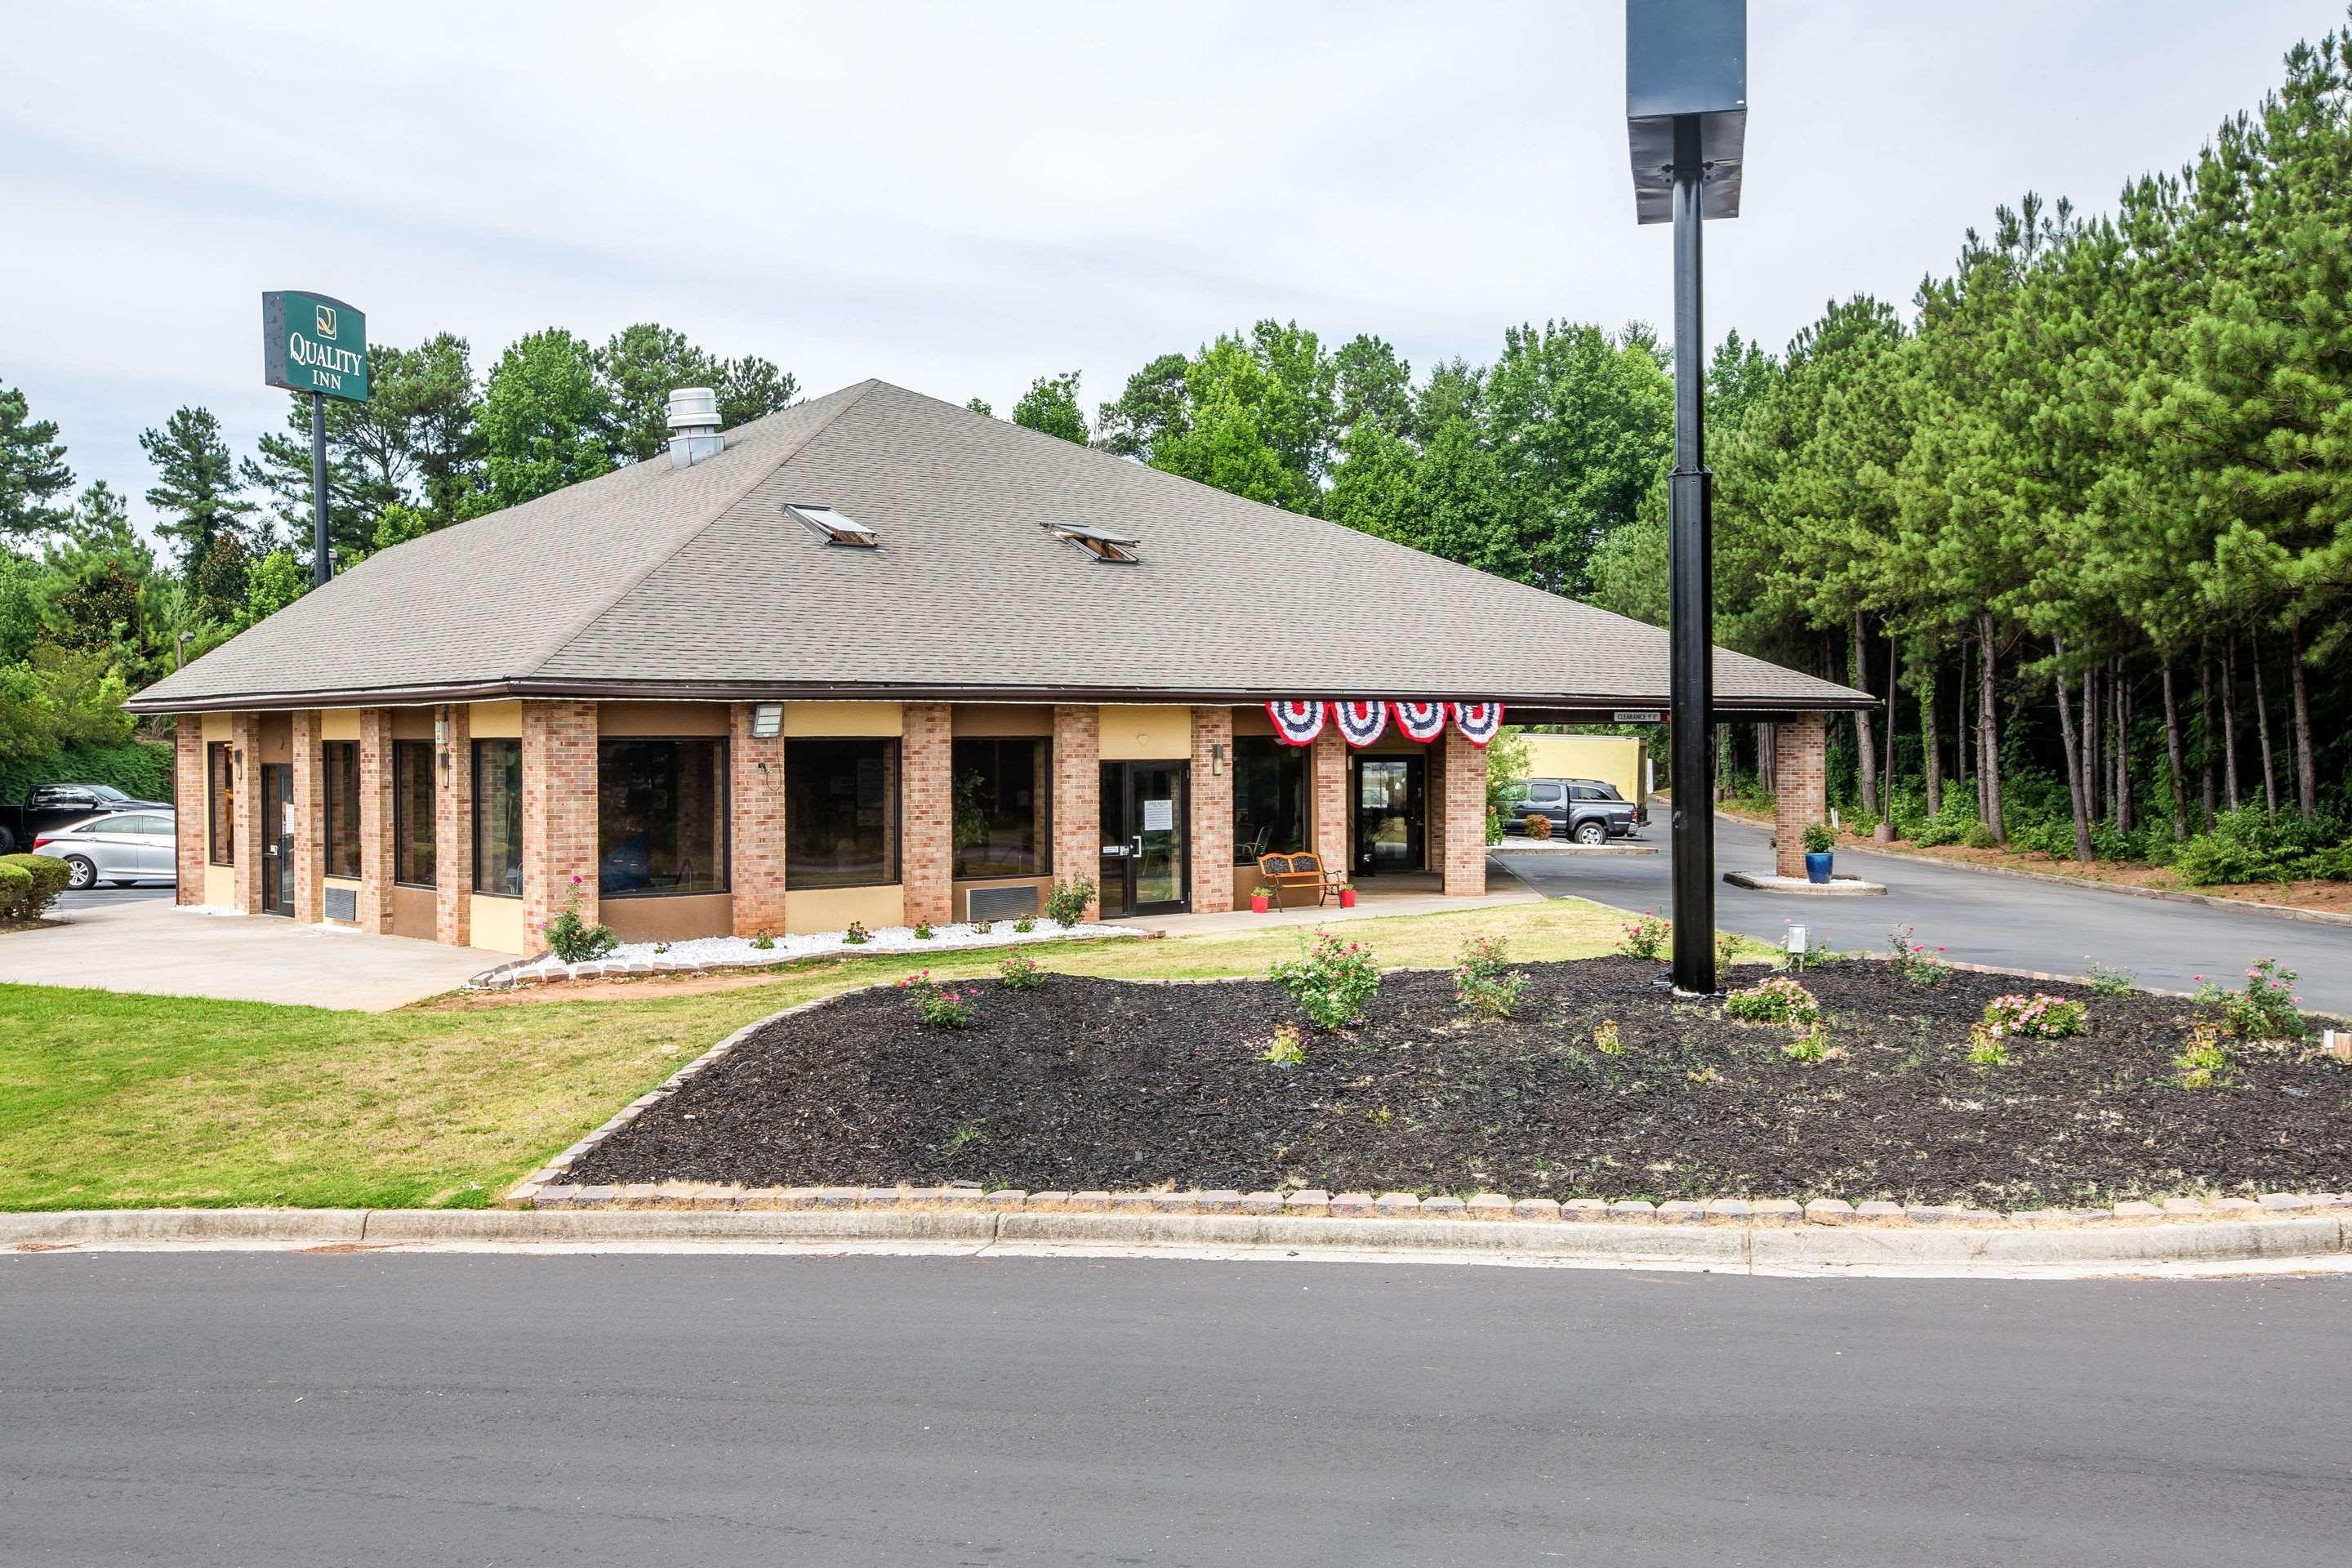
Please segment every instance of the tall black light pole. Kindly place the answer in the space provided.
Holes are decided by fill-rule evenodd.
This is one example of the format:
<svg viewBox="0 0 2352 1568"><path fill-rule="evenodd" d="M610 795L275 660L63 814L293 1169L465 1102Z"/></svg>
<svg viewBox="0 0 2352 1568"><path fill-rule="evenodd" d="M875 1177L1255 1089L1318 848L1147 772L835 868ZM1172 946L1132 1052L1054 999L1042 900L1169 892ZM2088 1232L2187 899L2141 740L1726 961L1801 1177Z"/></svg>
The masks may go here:
<svg viewBox="0 0 2352 1568"><path fill-rule="evenodd" d="M1710 994L1717 988L1714 913L1715 840L1711 791L1716 767L1712 703L1711 481L1704 453L1705 335L1703 319L1702 221L1738 216L1745 121L1746 0L1627 0L1627 113L1638 221L1674 224L1675 465L1670 476L1670 653L1673 889L1673 986L1680 994Z"/></svg>
<svg viewBox="0 0 2352 1568"><path fill-rule="evenodd" d="M326 435L323 394L315 390L310 393L313 512L313 555L314 586L323 586L333 575L329 543Z"/></svg>

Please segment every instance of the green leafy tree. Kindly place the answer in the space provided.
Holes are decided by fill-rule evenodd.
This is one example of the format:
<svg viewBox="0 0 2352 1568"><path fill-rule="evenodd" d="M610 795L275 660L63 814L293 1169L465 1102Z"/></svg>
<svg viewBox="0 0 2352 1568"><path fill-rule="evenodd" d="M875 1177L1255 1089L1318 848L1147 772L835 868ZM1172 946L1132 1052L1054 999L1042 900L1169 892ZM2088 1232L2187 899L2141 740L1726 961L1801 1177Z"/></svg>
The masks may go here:
<svg viewBox="0 0 2352 1568"><path fill-rule="evenodd" d="M226 626L240 625L247 599L253 553L237 534L224 532L215 535L203 560L198 563L194 585L195 592L194 611L199 619Z"/></svg>
<svg viewBox="0 0 2352 1568"><path fill-rule="evenodd" d="M19 389L0 386L0 542L37 537L61 524L63 513L53 502L70 489L74 479L55 421L32 419L27 396Z"/></svg>
<svg viewBox="0 0 2352 1568"><path fill-rule="evenodd" d="M558 328L524 336L508 348L488 376L480 420L485 449L485 486L467 504L478 514L520 504L570 484L610 471L614 464L607 436L615 425L610 393L599 374L596 352L585 342Z"/></svg>
<svg viewBox="0 0 2352 1568"><path fill-rule="evenodd" d="M312 586L311 574L306 563L297 559L290 551L280 550L268 552L251 563L247 579L247 596L239 617L241 629L257 623L301 597Z"/></svg>
<svg viewBox="0 0 2352 1568"><path fill-rule="evenodd" d="M614 465L644 461L662 453L668 438L667 402L670 392L689 385L717 388L721 377L720 363L677 331L648 322L630 326L613 337L592 359L602 386L610 431L607 442Z"/></svg>
<svg viewBox="0 0 2352 1568"><path fill-rule="evenodd" d="M176 548L181 572L193 583L197 567L223 533L245 538L253 531L256 505L242 496L236 466L215 416L205 408L184 406L175 411L160 429L151 428L140 434L141 447L157 471L157 482L145 492L145 500L160 513L155 531Z"/></svg>
<svg viewBox="0 0 2352 1568"><path fill-rule="evenodd" d="M1060 375L1037 378L1014 405L1011 422L1084 447L1089 443L1089 433L1077 399L1079 372L1072 371Z"/></svg>
<svg viewBox="0 0 2352 1568"><path fill-rule="evenodd" d="M800 391L796 377L759 356L745 356L722 363L716 389L723 429L732 427L784 409L799 400Z"/></svg>

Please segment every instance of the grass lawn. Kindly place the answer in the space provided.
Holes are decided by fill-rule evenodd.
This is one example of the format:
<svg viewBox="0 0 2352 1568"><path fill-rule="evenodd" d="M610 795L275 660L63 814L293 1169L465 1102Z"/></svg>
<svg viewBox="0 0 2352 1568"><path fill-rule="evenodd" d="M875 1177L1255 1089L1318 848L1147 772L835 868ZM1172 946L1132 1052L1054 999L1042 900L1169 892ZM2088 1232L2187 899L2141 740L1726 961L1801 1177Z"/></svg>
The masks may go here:
<svg viewBox="0 0 2352 1568"><path fill-rule="evenodd" d="M0 1209L173 1205L480 1206L679 1066L740 1026L802 1000L896 979L926 966L943 978L989 973L1000 952L926 960L905 956L824 961L738 983L651 981L604 987L577 998L448 998L384 1014L0 984ZM1583 900L1557 900L1471 910L1346 921L1389 965L1444 966L1470 934L1507 934L1516 959L1590 957L1612 950L1622 912ZM1296 950L1296 927L1154 941L1125 941L1024 949L1049 970L1131 979L1257 975Z"/></svg>

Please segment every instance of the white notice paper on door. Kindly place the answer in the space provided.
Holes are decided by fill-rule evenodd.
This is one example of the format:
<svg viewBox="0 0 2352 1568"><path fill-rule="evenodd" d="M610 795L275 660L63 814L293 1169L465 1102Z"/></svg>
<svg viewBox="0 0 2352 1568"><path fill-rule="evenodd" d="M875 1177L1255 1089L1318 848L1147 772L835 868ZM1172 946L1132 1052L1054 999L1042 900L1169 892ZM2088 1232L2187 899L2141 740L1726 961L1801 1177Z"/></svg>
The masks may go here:
<svg viewBox="0 0 2352 1568"><path fill-rule="evenodd" d="M1148 832L1173 831L1174 826L1173 799L1147 799L1143 803L1142 830Z"/></svg>

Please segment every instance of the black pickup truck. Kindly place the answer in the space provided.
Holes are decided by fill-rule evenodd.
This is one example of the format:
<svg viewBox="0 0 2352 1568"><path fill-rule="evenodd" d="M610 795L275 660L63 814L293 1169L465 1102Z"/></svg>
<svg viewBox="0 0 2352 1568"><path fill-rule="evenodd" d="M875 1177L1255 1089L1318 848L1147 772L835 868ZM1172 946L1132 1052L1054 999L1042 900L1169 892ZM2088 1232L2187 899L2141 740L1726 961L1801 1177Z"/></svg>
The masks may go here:
<svg viewBox="0 0 2352 1568"><path fill-rule="evenodd" d="M36 786L27 795L22 806L0 805L0 854L15 853L28 848L39 834L97 816L128 811L169 808L169 803L140 800L109 785L58 783Z"/></svg>

